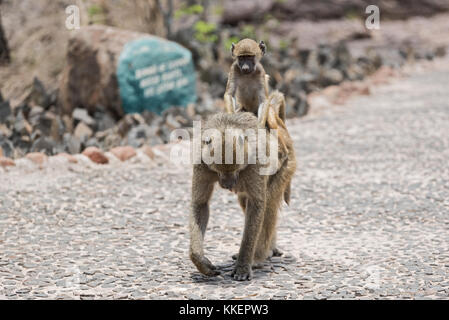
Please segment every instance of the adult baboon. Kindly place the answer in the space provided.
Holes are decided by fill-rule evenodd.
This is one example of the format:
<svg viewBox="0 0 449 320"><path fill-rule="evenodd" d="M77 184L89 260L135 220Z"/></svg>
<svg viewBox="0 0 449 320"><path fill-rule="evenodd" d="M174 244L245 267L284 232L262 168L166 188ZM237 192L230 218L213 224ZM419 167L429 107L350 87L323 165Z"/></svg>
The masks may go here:
<svg viewBox="0 0 449 320"><path fill-rule="evenodd" d="M203 241L209 217L209 202L215 185L217 181L221 187L237 193L239 202L245 214L245 222L243 236L235 267L232 274L235 280L250 280L252 276L252 264L263 261L268 257L279 252L276 247L276 227L278 211L296 168L296 162L295 155L291 140L286 129L280 126L281 133L286 140L288 151L288 160L284 161L275 174L269 176L261 174L262 165L257 157L252 164L249 160L255 150L249 146L253 141L246 136L232 139L233 163L208 163L202 162L193 166L192 192L192 208L190 218L190 258L200 272L211 277L220 273L215 266L205 257L203 249ZM254 114L246 112L239 112L231 114L220 113L213 116L202 125L202 152L216 155L221 153L222 159L226 157L224 143L230 143L225 139L227 130L251 129L256 133L259 128L257 119ZM236 147L238 143L244 147L245 155L243 163L237 163ZM206 133L214 128L219 135L210 136ZM257 134L256 139L260 138Z"/></svg>

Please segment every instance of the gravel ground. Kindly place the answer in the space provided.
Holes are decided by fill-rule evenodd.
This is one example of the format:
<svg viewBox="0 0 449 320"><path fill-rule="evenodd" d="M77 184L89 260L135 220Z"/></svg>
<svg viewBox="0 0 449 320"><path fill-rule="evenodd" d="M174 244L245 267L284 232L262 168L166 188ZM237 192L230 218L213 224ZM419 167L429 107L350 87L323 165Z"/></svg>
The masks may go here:
<svg viewBox="0 0 449 320"><path fill-rule="evenodd" d="M189 166L177 166L168 163L158 166L135 162L102 166L79 164L61 167L51 166L25 172L19 168L0 172L0 299L46 298L117 299L357 299L419 299L424 298L447 299L449 295L449 102L449 65L447 61L440 66L423 72L413 72L411 76L374 90L371 96L353 98L346 104L287 123L295 141L299 163L293 186L291 206L282 208L277 241L285 256L272 259L256 270L252 282L238 282L231 279L232 255L238 251L244 220L234 194L218 189L213 198L211 218L206 236L206 255L226 272L222 276L208 279L199 274L188 259L188 235L187 222L189 211L191 170Z"/></svg>

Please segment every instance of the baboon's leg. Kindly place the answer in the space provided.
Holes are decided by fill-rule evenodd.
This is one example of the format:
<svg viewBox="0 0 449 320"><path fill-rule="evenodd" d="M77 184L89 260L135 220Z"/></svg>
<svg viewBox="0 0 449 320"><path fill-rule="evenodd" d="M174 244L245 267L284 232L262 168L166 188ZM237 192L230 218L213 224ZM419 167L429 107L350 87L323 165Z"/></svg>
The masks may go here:
<svg viewBox="0 0 449 320"><path fill-rule="evenodd" d="M246 212L247 202L247 196L245 195L240 195L242 194L238 195L238 200L241 207L244 213Z"/></svg>
<svg viewBox="0 0 449 320"><path fill-rule="evenodd" d="M226 86L226 90L224 96L225 111L230 114L234 113L235 111L236 106L234 97L236 92L237 87L235 81L235 75L233 70L231 67L231 70L228 76L227 84Z"/></svg>
<svg viewBox="0 0 449 320"><path fill-rule="evenodd" d="M282 256L283 254L283 252L277 247L276 242L276 237L277 231L278 230L274 229L274 233L271 241L270 248L268 251L267 256L267 258ZM232 254L232 259L235 260L239 259L238 258L238 253L233 255Z"/></svg>
<svg viewBox="0 0 449 320"><path fill-rule="evenodd" d="M214 276L220 274L220 272L216 270L216 268L204 255L203 245L204 237L209 217L209 200L213 191L214 181L211 176L203 169L199 166L194 166L192 186L192 206L189 225L190 229L190 258L200 272L209 276Z"/></svg>
<svg viewBox="0 0 449 320"><path fill-rule="evenodd" d="M276 235L277 217L283 198L285 189L288 183L289 183L294 172L294 168L288 163L286 166L282 166L279 171L269 178L267 189L267 197L266 208L261 232L259 236L258 243L255 254L255 261L259 262L264 260L272 253L271 250L276 249ZM290 156L294 162L294 151L290 152Z"/></svg>
<svg viewBox="0 0 449 320"><path fill-rule="evenodd" d="M265 208L265 201L264 197L267 189L263 188L263 193L256 196L259 197L250 196L248 197L245 217L245 224L242 241L237 259L235 268L232 273L233 278L240 281L252 279L252 266L254 258L254 254L263 221Z"/></svg>
<svg viewBox="0 0 449 320"><path fill-rule="evenodd" d="M270 245L269 246L269 250L268 250L266 258L277 257L279 257L283 254L282 251L277 248L276 243L276 227L274 227L273 233ZM232 259L235 260L237 260L239 256L239 254L237 253L233 255L232 254ZM264 258L260 258L257 262L262 262L260 261L265 259ZM264 226L266 220L264 218ZM261 237L261 235L258 236Z"/></svg>
<svg viewBox="0 0 449 320"><path fill-rule="evenodd" d="M279 116L284 123L285 123L286 119L286 104L284 96L282 96L281 102L279 106L278 112Z"/></svg>
<svg viewBox="0 0 449 320"><path fill-rule="evenodd" d="M267 120L267 126L265 126L269 129L278 129L278 125L277 118L275 112L275 110L271 105L268 111Z"/></svg>
<svg viewBox="0 0 449 320"><path fill-rule="evenodd" d="M291 184L293 175L296 170L296 158L294 148L293 150L293 146L289 152L289 153L287 165L286 176L286 178L288 182L285 189L284 194L284 200L288 206L290 204L291 194Z"/></svg>
<svg viewBox="0 0 449 320"><path fill-rule="evenodd" d="M275 190L275 188L270 188L269 186L268 191L267 200L267 204L263 221L262 229L259 236L255 253L254 260L256 263L264 261L270 254L270 250L272 250L272 242L276 237L276 233L277 217L281 201L282 201L282 190Z"/></svg>
<svg viewBox="0 0 449 320"><path fill-rule="evenodd" d="M246 195L239 194L238 197L239 204L241 207L244 213L246 212L247 204L247 199ZM238 253L235 253L237 254L232 255L232 259L235 260L237 260L238 256Z"/></svg>
<svg viewBox="0 0 449 320"><path fill-rule="evenodd" d="M269 108L266 123L267 121L267 128L270 130L274 129L281 130L287 130L285 124L285 100L283 95L279 92L275 90L270 96L268 100ZM278 152L279 164L278 168L284 163L288 156L288 148L286 142L284 139L283 134L278 133L278 140L279 148Z"/></svg>
<svg viewBox="0 0 449 320"><path fill-rule="evenodd" d="M278 160L279 158L278 165L278 169L284 165L284 164L288 159L288 149L284 141L283 140L282 136L279 136L278 139L279 144L278 151Z"/></svg>
<svg viewBox="0 0 449 320"><path fill-rule="evenodd" d="M277 235L277 229L275 229L274 232L274 234L271 241L269 255L270 259L272 257L278 257L283 255L283 252L278 248L276 243Z"/></svg>

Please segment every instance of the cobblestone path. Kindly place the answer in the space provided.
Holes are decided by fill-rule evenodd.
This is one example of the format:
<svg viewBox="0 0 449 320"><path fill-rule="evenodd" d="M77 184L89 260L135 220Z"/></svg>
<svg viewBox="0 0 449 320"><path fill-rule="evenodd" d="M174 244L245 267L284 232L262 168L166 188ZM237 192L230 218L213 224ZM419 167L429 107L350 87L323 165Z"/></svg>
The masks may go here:
<svg viewBox="0 0 449 320"><path fill-rule="evenodd" d="M417 298L449 298L449 69L446 65L424 72L415 72L411 76L374 90L374 95L352 98L348 103L305 118L291 120L288 125L295 142L299 163L293 186L291 206L283 208L279 222L278 243L285 256L272 259L255 271L253 282L238 282L231 279L232 255L237 252L242 234L243 217L234 194L218 189L212 200L211 216L206 237L206 255L226 272L221 276L209 279L200 275L188 258L188 228L191 168L167 163L158 166L136 161L123 164L97 165L74 164L24 172L18 169L0 172L0 299L46 298L145 299L265 299Z"/></svg>

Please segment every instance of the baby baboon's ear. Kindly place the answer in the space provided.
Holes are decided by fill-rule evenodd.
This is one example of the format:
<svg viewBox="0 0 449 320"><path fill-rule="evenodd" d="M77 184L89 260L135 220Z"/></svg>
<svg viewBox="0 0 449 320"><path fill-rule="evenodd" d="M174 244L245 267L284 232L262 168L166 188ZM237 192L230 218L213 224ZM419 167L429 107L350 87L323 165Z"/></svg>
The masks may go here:
<svg viewBox="0 0 449 320"><path fill-rule="evenodd" d="M259 47L262 53L263 56L266 52L266 46L264 42L265 41L260 41L259 43Z"/></svg>
<svg viewBox="0 0 449 320"><path fill-rule="evenodd" d="M233 42L231 45L231 53L232 57L234 57L234 53L235 45Z"/></svg>

